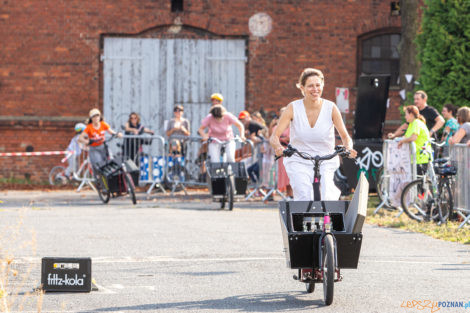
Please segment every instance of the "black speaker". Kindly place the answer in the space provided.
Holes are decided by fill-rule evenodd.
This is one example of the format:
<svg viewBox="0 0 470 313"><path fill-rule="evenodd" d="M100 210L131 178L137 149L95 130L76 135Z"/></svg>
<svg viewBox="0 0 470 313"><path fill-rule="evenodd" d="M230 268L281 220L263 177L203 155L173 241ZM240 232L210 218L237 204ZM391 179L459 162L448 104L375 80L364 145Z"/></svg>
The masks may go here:
<svg viewBox="0 0 470 313"><path fill-rule="evenodd" d="M354 129L353 134L353 139L361 139L382 138L386 111L386 106L388 97L390 80L390 75L378 74L376 75L364 75L359 77L358 94L356 104Z"/></svg>
<svg viewBox="0 0 470 313"><path fill-rule="evenodd" d="M91 292L91 258L72 258L50 257L44 257L42 260L41 279L42 285L42 290L47 291L76 292Z"/></svg>

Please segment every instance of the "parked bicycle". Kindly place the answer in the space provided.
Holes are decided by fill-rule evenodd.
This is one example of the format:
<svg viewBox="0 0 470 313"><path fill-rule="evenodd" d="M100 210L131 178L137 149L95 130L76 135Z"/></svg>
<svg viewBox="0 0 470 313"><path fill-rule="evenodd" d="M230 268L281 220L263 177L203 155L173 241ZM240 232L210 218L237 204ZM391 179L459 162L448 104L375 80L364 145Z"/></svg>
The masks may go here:
<svg viewBox="0 0 470 313"><path fill-rule="evenodd" d="M111 196L116 197L127 193L130 197L133 204L136 204L135 186L133 179L128 171L128 167L136 166L130 160L123 162L121 156L112 157L109 151L108 143L117 137L113 135L103 143L106 153L106 162L95 167L94 168L95 186L99 196L103 203L108 203L111 197Z"/></svg>
<svg viewBox="0 0 470 313"><path fill-rule="evenodd" d="M295 280L305 283L307 292L312 293L315 288L315 283L323 283L324 299L326 305L330 305L333 301L334 291L334 283L342 280L339 267L350 268L357 268L358 260L361 246L362 234L360 230L363 226L349 230L344 227L347 223L345 218L348 201L321 201L320 184L321 180L320 169L321 162L333 158L338 155L347 157L349 153L343 146L336 146L334 153L324 156L312 156L304 152L300 152L290 145L283 152L283 157L289 157L295 154L306 160L312 161L314 173L312 186L314 193L314 201L280 201L280 207L281 225L283 233L286 255L289 266L294 269L298 269L298 275L293 276Z"/></svg>
<svg viewBox="0 0 470 313"><path fill-rule="evenodd" d="M238 137L228 141L221 141L216 138L210 137L206 142L208 143L215 142L220 144L220 158L219 162L212 162L209 156L206 161L206 165L208 176L208 181L209 189L211 193L213 201L221 203L221 209L225 208L225 203L228 203L228 209L233 211L233 204L235 199L241 199L245 197L248 180L243 162L224 162L226 155L226 147L232 140L244 143L246 143Z"/></svg>
<svg viewBox="0 0 470 313"><path fill-rule="evenodd" d="M88 155L80 165L77 170L75 167L71 176L66 176L66 167L61 165L54 166L49 173L49 183L56 186L65 185L73 183L78 183L79 185L77 191L81 190L86 183L93 189L95 188L92 183L94 180L92 168L89 160ZM66 155L61 161L61 163L64 163L71 158L74 157L72 153Z"/></svg>
<svg viewBox="0 0 470 313"><path fill-rule="evenodd" d="M453 209L452 178L456 173L456 168L448 164L449 160L444 158L433 160L433 152L423 147L419 153L427 153L430 157L430 161L427 165L427 168L419 178L407 184L404 188L401 197L401 205L406 214L411 218L418 221L435 221L439 223L445 222L452 214ZM438 148L442 145L434 143Z"/></svg>

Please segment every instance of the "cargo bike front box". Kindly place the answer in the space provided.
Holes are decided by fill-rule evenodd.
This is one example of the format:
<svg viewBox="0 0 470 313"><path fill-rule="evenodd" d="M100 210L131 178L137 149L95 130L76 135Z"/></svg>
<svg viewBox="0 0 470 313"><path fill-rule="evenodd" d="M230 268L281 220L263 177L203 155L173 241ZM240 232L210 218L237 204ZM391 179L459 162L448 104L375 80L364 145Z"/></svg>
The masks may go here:
<svg viewBox="0 0 470 313"><path fill-rule="evenodd" d="M288 267L293 269L312 268L316 268L320 266L321 249L320 245L321 225L319 225L323 219L325 212L329 212L332 223L332 232L336 240L337 254L337 268L357 269L362 241L362 232L347 231L346 226L347 222L349 201L284 201L279 204L279 209L285 254ZM319 228L319 232L314 230Z"/></svg>

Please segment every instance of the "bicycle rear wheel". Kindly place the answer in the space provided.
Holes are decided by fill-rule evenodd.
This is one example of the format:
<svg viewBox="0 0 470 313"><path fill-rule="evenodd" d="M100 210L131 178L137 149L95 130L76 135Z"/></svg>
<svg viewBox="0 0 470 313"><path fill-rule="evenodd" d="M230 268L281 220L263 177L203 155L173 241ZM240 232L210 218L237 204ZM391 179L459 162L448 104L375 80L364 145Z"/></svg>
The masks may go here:
<svg viewBox="0 0 470 313"><path fill-rule="evenodd" d="M50 185L61 186L65 185L69 183L69 180L65 173L65 167L61 166L56 166L51 169L51 170L49 174L49 181Z"/></svg>
<svg viewBox="0 0 470 313"><path fill-rule="evenodd" d="M135 188L134 183L130 174L126 172L123 174L125 178L126 185L127 191L131 198L133 204L135 205L137 201L136 202Z"/></svg>
<svg viewBox="0 0 470 313"><path fill-rule="evenodd" d="M439 218L442 223L446 222L452 214L453 210L453 198L451 188L447 179L448 178L444 178L445 180L440 183L439 186L439 197L438 204L439 214Z"/></svg>
<svg viewBox="0 0 470 313"><path fill-rule="evenodd" d="M433 197L432 190L433 186L430 180L426 180L424 184L422 179L418 179L408 184L404 189L401 196L401 201L402 207L406 214L412 219L419 221L439 219L438 209L435 201Z"/></svg>

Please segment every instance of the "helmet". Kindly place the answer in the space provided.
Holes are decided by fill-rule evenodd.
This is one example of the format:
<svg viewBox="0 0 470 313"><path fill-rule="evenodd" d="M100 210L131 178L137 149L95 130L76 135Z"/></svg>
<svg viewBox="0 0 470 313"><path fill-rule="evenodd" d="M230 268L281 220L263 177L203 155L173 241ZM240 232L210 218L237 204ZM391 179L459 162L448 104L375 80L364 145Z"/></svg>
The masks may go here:
<svg viewBox="0 0 470 313"><path fill-rule="evenodd" d="M82 123L77 123L75 126L75 132L80 133L84 131L86 127L86 125Z"/></svg>
<svg viewBox="0 0 470 313"><path fill-rule="evenodd" d="M248 117L250 117L250 113L247 111L241 111L239 114L238 119L240 120L244 119Z"/></svg>
<svg viewBox="0 0 470 313"><path fill-rule="evenodd" d="M216 99L222 102L223 102L224 98L223 98L222 94L218 93L213 93L210 98L212 101L212 99Z"/></svg>

